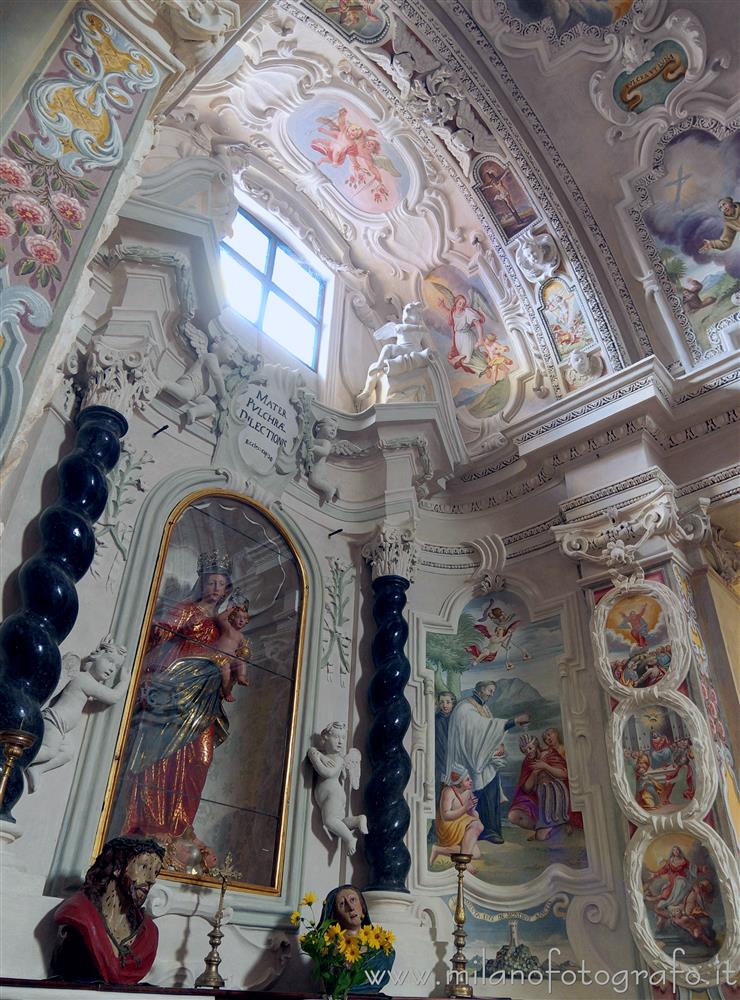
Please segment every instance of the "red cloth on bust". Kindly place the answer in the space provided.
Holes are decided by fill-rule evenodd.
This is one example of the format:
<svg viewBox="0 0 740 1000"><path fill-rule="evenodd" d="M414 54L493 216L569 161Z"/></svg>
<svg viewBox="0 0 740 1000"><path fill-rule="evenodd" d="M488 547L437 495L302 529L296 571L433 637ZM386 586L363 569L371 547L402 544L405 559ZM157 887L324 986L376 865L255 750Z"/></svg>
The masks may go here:
<svg viewBox="0 0 740 1000"><path fill-rule="evenodd" d="M149 972L154 962L158 944L158 930L153 920L146 914L134 938L128 942L129 952L124 958L120 956L109 936L101 913L90 899L79 891L60 905L54 913L54 921L59 925L67 925L75 929L82 939L103 981L110 984L131 985L140 982Z"/></svg>

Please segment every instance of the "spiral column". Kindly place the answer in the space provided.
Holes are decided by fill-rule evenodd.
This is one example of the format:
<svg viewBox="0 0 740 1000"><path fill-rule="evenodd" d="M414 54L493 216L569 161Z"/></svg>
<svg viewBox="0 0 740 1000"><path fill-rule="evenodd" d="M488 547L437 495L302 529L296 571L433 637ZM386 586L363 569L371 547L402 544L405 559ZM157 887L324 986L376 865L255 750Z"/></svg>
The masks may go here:
<svg viewBox="0 0 740 1000"><path fill-rule="evenodd" d="M413 576L415 548L412 530L384 526L373 541L363 548L363 557L371 564L375 597L373 611L377 629L371 646L375 672L369 687L368 700L372 720L368 738L368 755L372 773L365 791L365 806L369 828L365 841L365 852L370 871L368 890L407 892L406 881L411 859L404 841L410 822L410 812L404 793L411 774L411 760L403 744L411 719L411 709L404 692L410 675L410 665L404 651L408 635L408 626L403 616L407 591Z"/></svg>
<svg viewBox="0 0 740 1000"><path fill-rule="evenodd" d="M78 615L78 600L75 584L89 569L95 553L95 538L92 526L105 509L108 493L107 473L116 466L120 453L120 440L129 428L122 413L108 406L92 405L81 410L76 420L77 432L73 451L58 465L59 495L57 501L43 512L39 523L43 548L24 563L19 574L21 608L0 624L0 731L20 731L35 737L33 744L20 755L9 779L0 813L0 819L15 823L11 811L23 792L23 769L29 765L41 746L43 731L41 707L54 690L60 676L61 660L59 645L72 629Z"/></svg>

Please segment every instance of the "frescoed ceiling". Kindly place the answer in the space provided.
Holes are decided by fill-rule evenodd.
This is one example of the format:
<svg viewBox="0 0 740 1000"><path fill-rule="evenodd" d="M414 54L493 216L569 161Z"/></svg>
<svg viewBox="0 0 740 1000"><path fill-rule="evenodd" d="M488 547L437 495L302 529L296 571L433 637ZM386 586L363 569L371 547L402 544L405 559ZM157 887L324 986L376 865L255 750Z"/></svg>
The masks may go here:
<svg viewBox="0 0 740 1000"><path fill-rule="evenodd" d="M479 373L458 343L450 378L455 399L483 415L524 416L578 389L585 380L620 370L653 353L676 374L726 353L739 320L740 245L727 244L726 229L736 208L738 144L732 140L738 78L723 48L721 24L732 22L733 0L694 7L694 12L668 0L276 0L231 53L190 96L188 106L208 133L213 148L243 144L229 153L246 194L259 199L271 174L296 191L346 248L341 267L364 277L363 326L397 317L401 303L419 299L441 343L455 342L454 300L460 315L477 300L491 352L488 368ZM730 217L717 205L720 197L730 198Z"/></svg>

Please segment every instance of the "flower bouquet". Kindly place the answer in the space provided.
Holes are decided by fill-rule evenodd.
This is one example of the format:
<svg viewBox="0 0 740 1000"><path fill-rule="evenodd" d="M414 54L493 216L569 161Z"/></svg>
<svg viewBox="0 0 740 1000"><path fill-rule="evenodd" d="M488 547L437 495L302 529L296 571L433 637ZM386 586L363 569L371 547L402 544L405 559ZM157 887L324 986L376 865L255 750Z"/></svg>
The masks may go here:
<svg viewBox="0 0 740 1000"><path fill-rule="evenodd" d="M304 926L305 932L298 937L301 948L313 961L314 976L322 980L326 996L334 1000L345 997L356 987L370 983L380 988L393 961L393 933L370 923L360 926L356 934L351 934L329 918L317 920L312 906L316 899L315 893L306 893L300 903L300 907L308 906L311 912L310 919L303 916L299 909L291 914L291 924Z"/></svg>

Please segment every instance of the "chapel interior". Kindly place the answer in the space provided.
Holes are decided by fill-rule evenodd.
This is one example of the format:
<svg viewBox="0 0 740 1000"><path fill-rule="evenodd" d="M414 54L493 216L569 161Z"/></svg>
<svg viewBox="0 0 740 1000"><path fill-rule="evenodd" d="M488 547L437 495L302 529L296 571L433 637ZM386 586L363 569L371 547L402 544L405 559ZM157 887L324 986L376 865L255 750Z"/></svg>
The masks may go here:
<svg viewBox="0 0 740 1000"><path fill-rule="evenodd" d="M733 0L2 0L0 185L0 897L0 995L8 1000L185 995L347 995L724 1000L740 996L740 631L740 466L737 403L740 291L740 18Z"/></svg>

